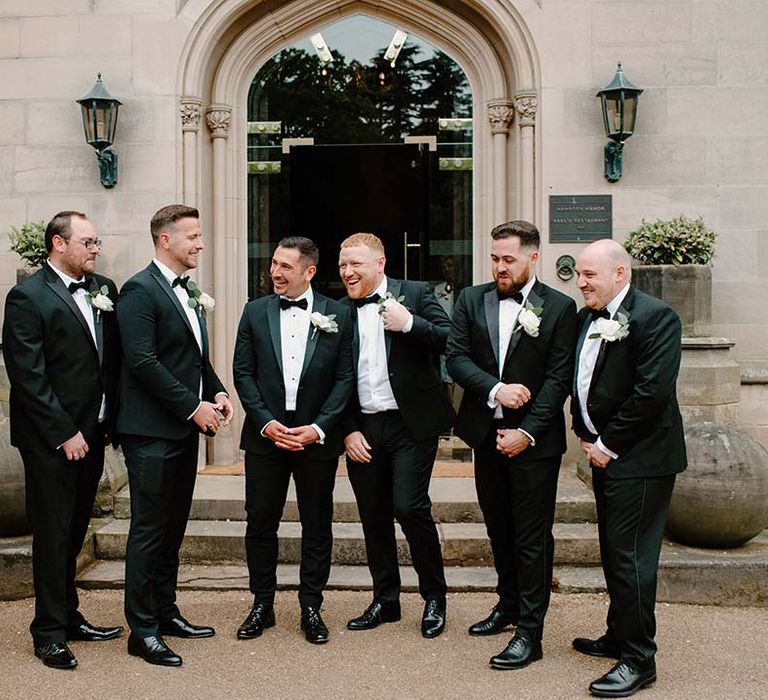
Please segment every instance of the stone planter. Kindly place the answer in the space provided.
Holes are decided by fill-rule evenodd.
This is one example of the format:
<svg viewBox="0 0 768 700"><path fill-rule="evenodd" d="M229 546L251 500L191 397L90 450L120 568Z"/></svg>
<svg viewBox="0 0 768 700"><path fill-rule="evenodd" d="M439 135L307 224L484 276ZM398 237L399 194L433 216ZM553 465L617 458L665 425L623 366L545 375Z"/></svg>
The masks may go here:
<svg viewBox="0 0 768 700"><path fill-rule="evenodd" d="M686 426L686 443L688 454L688 469L678 475L670 504L667 531L671 538L686 545L710 548L731 548L740 546L768 527L768 452L756 441L744 432L729 426L704 422Z"/></svg>
<svg viewBox="0 0 768 700"><path fill-rule="evenodd" d="M710 265L640 265L632 269L632 281L639 289L668 303L678 314L681 320L683 337L707 337L711 335L711 319L712 271Z"/></svg>

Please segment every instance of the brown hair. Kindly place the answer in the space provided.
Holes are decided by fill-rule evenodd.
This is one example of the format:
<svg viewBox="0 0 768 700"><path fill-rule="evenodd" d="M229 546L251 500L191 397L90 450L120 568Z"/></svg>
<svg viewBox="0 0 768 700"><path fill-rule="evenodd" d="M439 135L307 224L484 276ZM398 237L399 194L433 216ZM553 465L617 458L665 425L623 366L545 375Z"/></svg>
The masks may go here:
<svg viewBox="0 0 768 700"><path fill-rule="evenodd" d="M286 237L279 241L278 247L289 249L297 249L300 255L300 259L305 262L307 266L312 265L317 266L319 259L319 253L318 248L314 241L306 237L296 236Z"/></svg>
<svg viewBox="0 0 768 700"><path fill-rule="evenodd" d="M519 238L521 247L531 248L538 250L540 246L540 235L538 229L532 223L521 220L515 220L498 225L492 229L491 236L493 240L505 239L513 236Z"/></svg>
<svg viewBox="0 0 768 700"><path fill-rule="evenodd" d="M168 228L178 220L184 218L189 218L200 219L199 212L196 208L180 204L172 204L164 207L157 211L153 216L150 222L150 229L153 241L156 245L160 233Z"/></svg>
<svg viewBox="0 0 768 700"><path fill-rule="evenodd" d="M59 212L48 222L45 232L44 239L47 252L50 254L53 248L52 240L54 236L59 236L65 240L69 240L72 232L71 227L71 222L73 215L86 220L87 216L81 212L68 210Z"/></svg>

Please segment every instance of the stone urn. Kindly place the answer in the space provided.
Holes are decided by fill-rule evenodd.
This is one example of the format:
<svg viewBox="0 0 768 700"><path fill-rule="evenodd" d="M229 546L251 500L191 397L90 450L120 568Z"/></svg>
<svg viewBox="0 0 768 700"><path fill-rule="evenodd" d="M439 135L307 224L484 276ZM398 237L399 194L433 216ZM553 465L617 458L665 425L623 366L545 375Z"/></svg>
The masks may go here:
<svg viewBox="0 0 768 700"><path fill-rule="evenodd" d="M20 454L10 443L10 420L4 417L0 422L0 537L15 536L29 533L31 529L26 516L25 486L24 469Z"/></svg>
<svg viewBox="0 0 768 700"><path fill-rule="evenodd" d="M678 314L681 320L683 337L711 337L712 268L708 265L695 264L667 265L638 265L632 269L632 281L639 289L668 303Z"/></svg>
<svg viewBox="0 0 768 700"><path fill-rule="evenodd" d="M741 546L768 526L768 452L753 438L736 428L716 423L705 422L686 425L686 444L688 455L688 469L678 475L671 500L667 528L668 535L676 541L691 546L710 548L731 548Z"/></svg>

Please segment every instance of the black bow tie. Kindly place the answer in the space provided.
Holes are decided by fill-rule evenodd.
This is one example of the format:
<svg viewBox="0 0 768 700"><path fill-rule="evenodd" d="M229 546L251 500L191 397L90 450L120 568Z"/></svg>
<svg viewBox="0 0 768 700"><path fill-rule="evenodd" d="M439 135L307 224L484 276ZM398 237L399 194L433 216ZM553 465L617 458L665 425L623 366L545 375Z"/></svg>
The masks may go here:
<svg viewBox="0 0 768 700"><path fill-rule="evenodd" d="M75 294L80 288L87 292L90 288L91 284L90 278L86 278L79 282L72 282L68 285L68 289L70 293Z"/></svg>
<svg viewBox="0 0 768 700"><path fill-rule="evenodd" d="M500 301L506 300L510 299L522 305L524 297L521 291L518 291L510 293L503 293L497 289L497 293Z"/></svg>
<svg viewBox="0 0 768 700"><path fill-rule="evenodd" d="M600 318L610 319L610 313L607 308L604 308L599 310L595 309L591 309L591 320L595 321Z"/></svg>
<svg viewBox="0 0 768 700"><path fill-rule="evenodd" d="M295 300L287 299L289 298L280 297L279 300L280 309L283 310L289 309L293 307L297 307L307 311L308 303L306 298Z"/></svg>
<svg viewBox="0 0 768 700"><path fill-rule="evenodd" d="M184 289L188 291L189 277L185 276L178 276L173 280L172 284L172 288L179 286L183 287Z"/></svg>
<svg viewBox="0 0 768 700"><path fill-rule="evenodd" d="M368 304L377 303L381 300L381 296L377 293L370 296L358 299L352 300L357 308L361 308Z"/></svg>

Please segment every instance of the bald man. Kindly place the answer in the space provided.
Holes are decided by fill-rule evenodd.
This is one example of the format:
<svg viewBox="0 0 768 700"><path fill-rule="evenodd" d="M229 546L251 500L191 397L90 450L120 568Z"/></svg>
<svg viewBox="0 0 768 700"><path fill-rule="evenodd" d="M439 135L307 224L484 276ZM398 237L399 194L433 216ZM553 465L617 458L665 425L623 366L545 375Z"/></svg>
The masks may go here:
<svg viewBox="0 0 768 700"><path fill-rule="evenodd" d="M585 248L577 262L578 285L586 304L579 314L579 338L576 351L576 369L571 406L574 430L591 465L598 519L601 558L610 600L605 633L596 639L574 638L573 647L583 654L617 659L616 665L589 686L591 694L602 697L626 697L656 681L655 605L657 570L668 506L676 475L687 467L682 420L676 398L676 383L681 357L681 326L677 314L663 302L631 286L631 259L622 246L611 240L600 240Z"/></svg>

